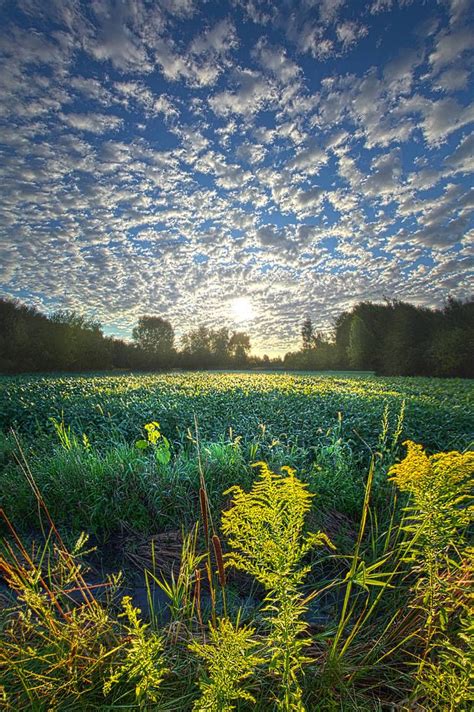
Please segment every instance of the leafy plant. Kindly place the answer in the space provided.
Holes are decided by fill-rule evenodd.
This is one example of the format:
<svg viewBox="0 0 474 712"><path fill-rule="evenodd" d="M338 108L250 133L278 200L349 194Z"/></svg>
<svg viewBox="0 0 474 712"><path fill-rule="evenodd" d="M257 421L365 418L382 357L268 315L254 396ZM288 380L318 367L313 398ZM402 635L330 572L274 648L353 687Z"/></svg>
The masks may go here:
<svg viewBox="0 0 474 712"><path fill-rule="evenodd" d="M218 712L229 712L235 708L233 702L237 700L244 700L250 702L255 702L255 698L241 684L253 675L257 666L264 662L263 658L256 653L257 643L252 636L255 632L253 628L238 625L234 626L230 620L221 617L214 628L211 622L209 626L209 642L205 643L195 640L189 645L189 649L205 661L209 677L202 677L199 684L202 693L201 698L196 701L193 708L197 712L213 711Z"/></svg>
<svg viewBox="0 0 474 712"><path fill-rule="evenodd" d="M222 516L222 529L232 550L226 557L226 566L232 566L253 576L267 591L265 608L270 629L267 643L270 655L270 666L280 682L280 694L277 701L278 708L282 710L303 710L301 687L297 676L307 660L303 652L309 641L305 635L307 626L302 617L307 603L298 589L309 570L309 566L303 563L304 557L316 545L331 544L322 532L303 534L304 519L310 507L311 497L306 485L296 478L293 470L285 467L286 475L279 475L271 471L265 463L256 463L260 468L260 476L248 494L237 486L228 491L233 494L232 505Z"/></svg>
<svg viewBox="0 0 474 712"><path fill-rule="evenodd" d="M170 462L171 456L171 450L169 441L160 431L160 425L156 420L143 425L146 432L146 439L139 439L135 444L137 448L142 449L151 448L158 463L162 465L166 465Z"/></svg>
<svg viewBox="0 0 474 712"><path fill-rule="evenodd" d="M111 689L124 678L134 686L136 699L140 706L147 702L157 702L159 690L164 677L170 671L166 668L163 654L164 644L163 637L153 632L146 634L148 625L143 624L139 618L141 611L132 605L132 600L130 596L125 596L122 600L123 612L118 617L125 617L128 622L126 629L128 640L127 645L122 648L124 656L122 661L114 667L109 678L105 682L103 687L104 695L108 695Z"/></svg>
<svg viewBox="0 0 474 712"><path fill-rule="evenodd" d="M462 453L455 451L428 456L421 445L407 440L407 456L388 473L400 490L410 495L407 523L405 529L409 537L409 557L418 576L415 585L415 605L426 620L424 650L419 662L416 675L421 689L431 702L448 710L454 709L452 700L456 700L456 709L468 709L470 690L465 673L473 667L466 662L472 652L472 612L469 608L468 587L472 580L472 549L466 548L463 533L473 517L472 490L474 467L474 452Z"/></svg>
<svg viewBox="0 0 474 712"><path fill-rule="evenodd" d="M433 625L441 612L442 596L442 579L440 574L443 567L449 566L449 550L459 545L459 532L471 521L474 510L472 503L472 478L474 471L474 452L459 453L455 451L427 456L422 446L411 441L406 441L407 455L400 463L393 466L389 472L389 477L402 492L407 492L411 497L405 529L412 535L414 542L410 549L412 558L423 575L418 581L418 588L426 591L421 602L427 611L427 621L429 626Z"/></svg>

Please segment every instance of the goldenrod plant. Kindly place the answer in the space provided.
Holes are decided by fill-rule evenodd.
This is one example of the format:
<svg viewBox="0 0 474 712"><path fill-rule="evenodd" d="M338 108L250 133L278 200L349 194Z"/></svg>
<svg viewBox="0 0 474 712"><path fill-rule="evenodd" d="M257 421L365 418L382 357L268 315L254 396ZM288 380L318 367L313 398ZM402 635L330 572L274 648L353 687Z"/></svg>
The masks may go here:
<svg viewBox="0 0 474 712"><path fill-rule="evenodd" d="M209 642L205 643L195 640L189 646L190 650L203 659L206 665L207 676L200 679L201 697L196 701L193 708L194 712L230 712L235 709L234 702L240 700L255 702L254 696L245 688L244 683L252 677L258 665L262 664L264 660L258 653L258 643L253 637L255 629L245 626L235 625L229 620L225 618L220 618L215 628L210 622L209 629Z"/></svg>
<svg viewBox="0 0 474 712"><path fill-rule="evenodd" d="M226 565L243 571L253 576L267 591L265 608L270 629L267 642L270 658L270 666L281 684L276 706L282 710L303 710L302 692L298 677L307 659L303 652L309 641L305 635L307 626L302 617L306 609L306 602L298 588L311 568L304 564L304 558L312 548L318 545L331 545L328 539L322 532L303 534L305 516L309 510L312 497L305 484L296 478L294 470L287 468L282 476L271 471L265 462L255 464L260 468L259 478L248 493L236 486L227 491L233 495L231 507L222 514L222 530L232 550L226 556Z"/></svg>
<svg viewBox="0 0 474 712"><path fill-rule="evenodd" d="M109 677L103 685L104 696L108 694L115 685L125 678L126 682L134 686L136 701L141 707L150 702L153 703L158 701L159 689L165 675L169 671L166 667L165 659L163 654L164 646L163 638L155 632L147 632L148 625L142 623L139 617L141 610L133 606L131 596L125 596L122 600L123 612L118 616L125 618L127 622L125 627L128 639L127 645L123 647L123 658L118 665L114 666Z"/></svg>
<svg viewBox="0 0 474 712"><path fill-rule="evenodd" d="M471 712L474 695L473 683L474 679L474 617L471 605L469 610L465 610L460 619L460 625L456 635L452 635L450 640L446 635L437 646L437 656L432 660L426 660L424 664L418 671L418 678L425 698L429 699L432 709L441 710L445 712Z"/></svg>
<svg viewBox="0 0 474 712"><path fill-rule="evenodd" d="M441 571L450 565L450 551L459 547L460 533L472 519L474 508L472 504L472 489L474 469L474 452L459 453L455 451L428 456L422 446L411 441L406 441L407 453L405 458L389 470L389 477L402 492L406 492L411 496L407 510L408 516L405 528L413 537L414 541L410 548L410 556L423 575L418 582L418 588L425 591L422 602L427 611L427 622L429 627L435 625L442 609L443 590Z"/></svg>
<svg viewBox="0 0 474 712"><path fill-rule="evenodd" d="M472 492L474 468L474 452L446 452L428 456L422 446L411 441L406 441L407 455L400 463L393 466L389 472L390 479L395 482L400 490L409 494L408 519L405 529L409 538L409 557L418 576L415 586L415 605L425 619L424 648L415 673L421 686L414 693L426 697L438 710L468 710L472 701L472 599L468 593L472 588L472 548L467 546L464 534L473 517Z"/></svg>

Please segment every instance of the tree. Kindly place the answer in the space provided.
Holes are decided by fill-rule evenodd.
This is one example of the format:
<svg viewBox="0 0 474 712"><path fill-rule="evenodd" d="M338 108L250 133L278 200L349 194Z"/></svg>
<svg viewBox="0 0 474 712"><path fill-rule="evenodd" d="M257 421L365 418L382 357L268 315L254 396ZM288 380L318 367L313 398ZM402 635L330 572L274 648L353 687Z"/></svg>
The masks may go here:
<svg viewBox="0 0 474 712"><path fill-rule="evenodd" d="M301 331L302 339L302 346L303 350L310 349L314 347L314 332L311 318L307 316L303 322Z"/></svg>
<svg viewBox="0 0 474 712"><path fill-rule="evenodd" d="M363 319L357 315L352 316L349 343L348 354L350 365L356 369L369 369L372 367L374 350L376 345L373 333L366 325Z"/></svg>
<svg viewBox="0 0 474 712"><path fill-rule="evenodd" d="M392 301L386 305L386 326L382 350L382 360L380 371L387 374L405 376L423 373L427 367L427 354L431 336L433 317L433 312L401 301Z"/></svg>
<svg viewBox="0 0 474 712"><path fill-rule="evenodd" d="M139 318L138 324L133 330L132 334L137 347L142 350L147 357L150 366L166 366L170 364L174 350L174 331L169 321L159 316L152 316L144 315Z"/></svg>
<svg viewBox="0 0 474 712"><path fill-rule="evenodd" d="M195 368L204 368L208 367L211 356L211 336L210 331L206 326L202 325L182 335L182 362L184 367Z"/></svg>
<svg viewBox="0 0 474 712"><path fill-rule="evenodd" d="M348 360L348 355L352 318L352 314L347 311L343 311L336 319L334 324L335 330L335 367L343 370L347 369L349 365Z"/></svg>
<svg viewBox="0 0 474 712"><path fill-rule="evenodd" d="M212 359L217 366L224 367L227 365L230 358L230 337L228 327L223 327L217 330L210 330L210 348Z"/></svg>
<svg viewBox="0 0 474 712"><path fill-rule="evenodd" d="M249 336L243 332L234 332L231 337L229 344L230 355L236 366L241 367L246 365L248 360L248 354L251 348Z"/></svg>
<svg viewBox="0 0 474 712"><path fill-rule="evenodd" d="M78 370L97 370L110 367L110 352L109 345L103 334L101 324L97 321L83 316L72 310L58 310L50 315L49 319L50 325L48 343L49 348L48 363L55 362L60 354L61 359L59 368ZM55 329L55 339L53 339L53 333L51 323Z"/></svg>

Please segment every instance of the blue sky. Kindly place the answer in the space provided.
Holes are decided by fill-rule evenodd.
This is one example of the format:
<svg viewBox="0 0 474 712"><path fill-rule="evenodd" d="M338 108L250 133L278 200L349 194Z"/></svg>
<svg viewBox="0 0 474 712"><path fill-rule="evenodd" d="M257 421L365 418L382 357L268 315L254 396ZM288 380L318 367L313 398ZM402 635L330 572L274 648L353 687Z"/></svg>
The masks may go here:
<svg viewBox="0 0 474 712"><path fill-rule="evenodd" d="M296 347L302 318L309 313L318 327L328 329L336 315L362 299L397 298L428 306L441 306L448 294L463 298L472 295L473 237L473 83L474 14L471 0L367 0L305 0L208 2L193 0L17 0L0 0L0 292L44 309L71 308L101 320L107 332L128 336L140 313L158 313L171 320L178 335L200 323L248 329L256 352L278 353Z"/></svg>

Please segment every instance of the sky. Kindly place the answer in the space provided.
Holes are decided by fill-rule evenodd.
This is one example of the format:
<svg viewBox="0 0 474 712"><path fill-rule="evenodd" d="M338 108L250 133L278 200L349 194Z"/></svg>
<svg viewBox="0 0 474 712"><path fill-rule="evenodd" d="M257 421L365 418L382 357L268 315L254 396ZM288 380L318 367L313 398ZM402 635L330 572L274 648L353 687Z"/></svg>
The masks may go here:
<svg viewBox="0 0 474 712"><path fill-rule="evenodd" d="M170 320L178 336L200 324L248 331L255 353L278 354L297 347L302 319L309 314L315 326L328 332L335 317L361 300L395 298L430 307L441 307L449 294L464 299L473 294L473 92L474 4L469 0L278 0L233 0L217 2L202 0L0 0L0 296L17 298L44 311L74 309L103 323L105 333L128 337L140 314L158 314Z"/></svg>

